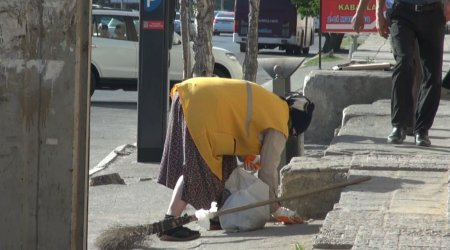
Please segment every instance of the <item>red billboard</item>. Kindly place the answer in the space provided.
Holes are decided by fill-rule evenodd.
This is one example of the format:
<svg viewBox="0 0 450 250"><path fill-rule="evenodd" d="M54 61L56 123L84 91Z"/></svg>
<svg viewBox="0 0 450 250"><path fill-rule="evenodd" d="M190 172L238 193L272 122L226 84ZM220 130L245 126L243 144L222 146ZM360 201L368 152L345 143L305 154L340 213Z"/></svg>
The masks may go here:
<svg viewBox="0 0 450 250"><path fill-rule="evenodd" d="M356 12L359 0L321 0L321 17L320 24L322 32L343 33L349 33L354 32L351 22L352 18ZM376 32L376 17L375 13L376 7L376 0L370 0L368 4L367 8L364 13L365 24L364 29L360 32Z"/></svg>

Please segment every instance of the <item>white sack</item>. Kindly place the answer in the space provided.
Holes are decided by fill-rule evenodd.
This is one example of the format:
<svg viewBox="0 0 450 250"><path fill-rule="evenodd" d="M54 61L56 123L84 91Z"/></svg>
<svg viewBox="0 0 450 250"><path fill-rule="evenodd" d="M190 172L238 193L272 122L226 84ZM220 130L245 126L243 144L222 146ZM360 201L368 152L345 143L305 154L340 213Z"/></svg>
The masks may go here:
<svg viewBox="0 0 450 250"><path fill-rule="evenodd" d="M234 170L225 184L225 186L231 193L220 210L223 210L236 207L240 207L248 204L269 200L269 186L256 177L239 167ZM263 227L270 217L270 207L268 205L258 207L237 212L225 215L219 216L221 227L228 232L247 231L258 229Z"/></svg>

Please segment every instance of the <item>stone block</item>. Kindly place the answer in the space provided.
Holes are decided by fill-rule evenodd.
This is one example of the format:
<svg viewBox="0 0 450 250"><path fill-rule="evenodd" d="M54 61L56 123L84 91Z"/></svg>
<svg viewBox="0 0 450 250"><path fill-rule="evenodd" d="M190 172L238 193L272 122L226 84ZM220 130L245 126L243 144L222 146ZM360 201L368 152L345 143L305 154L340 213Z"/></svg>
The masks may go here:
<svg viewBox="0 0 450 250"><path fill-rule="evenodd" d="M347 180L348 167L352 159L336 156L334 157L315 158L309 157L301 157L293 158L290 164L281 169L281 180L280 193L281 197L286 196L294 195L298 193L320 188ZM341 189L335 189L306 196L301 198L283 202L283 205L295 211L301 216L308 219L313 218L317 219L324 218L328 212L332 210L335 203L339 200Z"/></svg>
<svg viewBox="0 0 450 250"><path fill-rule="evenodd" d="M113 184L125 184L124 180L122 179L118 173L110 173L112 174L98 175L100 176L91 177L90 180L89 185L92 186L104 185Z"/></svg>
<svg viewBox="0 0 450 250"><path fill-rule="evenodd" d="M305 143L328 144L332 139L334 135L334 131L340 124L342 120L342 113L343 109L352 104L369 104L381 99L390 99L391 87L391 73L383 71L339 71L324 70L320 71L313 71L305 77L304 87L303 92L309 99L315 103L315 109L313 118L310 127L305 133Z"/></svg>

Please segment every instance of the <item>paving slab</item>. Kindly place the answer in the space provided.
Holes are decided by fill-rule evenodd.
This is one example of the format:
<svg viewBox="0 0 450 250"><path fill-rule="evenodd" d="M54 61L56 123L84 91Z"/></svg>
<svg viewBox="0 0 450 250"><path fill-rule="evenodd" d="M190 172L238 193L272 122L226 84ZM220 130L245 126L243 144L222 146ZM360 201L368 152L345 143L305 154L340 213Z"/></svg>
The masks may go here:
<svg viewBox="0 0 450 250"><path fill-rule="evenodd" d="M449 207L450 132L448 128L450 107L448 101L441 101L441 105L430 133L432 144L430 148L418 147L414 145L413 137L408 137L402 145L394 145L386 143L386 137L391 128L389 111L390 103L386 101L380 101L370 105L354 105L347 108L339 132L325 152L327 157L343 155L351 157L348 175L351 179L362 176L372 176L371 181L355 186L346 187L342 192L339 200L328 214L314 244L315 249L450 249L449 218Z"/></svg>
<svg viewBox="0 0 450 250"><path fill-rule="evenodd" d="M349 170L350 178L354 178L358 176L372 176L371 180L356 186L351 186L344 189L340 199L332 211L328 213L320 233L316 239L314 246L318 249L407 249L411 247L415 249L449 249L447 210L448 202L448 172L444 171L427 173L410 171L396 171Z"/></svg>

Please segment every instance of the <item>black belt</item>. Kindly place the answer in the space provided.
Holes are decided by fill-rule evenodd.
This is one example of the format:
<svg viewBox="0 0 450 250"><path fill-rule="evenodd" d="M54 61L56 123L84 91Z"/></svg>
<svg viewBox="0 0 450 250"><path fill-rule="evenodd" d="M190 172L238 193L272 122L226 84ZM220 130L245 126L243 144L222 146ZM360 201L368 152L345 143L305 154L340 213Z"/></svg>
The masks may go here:
<svg viewBox="0 0 450 250"><path fill-rule="evenodd" d="M434 3L421 5L416 4L412 4L403 2L400 2L396 1L395 4L399 7L403 9L404 9L415 12L425 12L430 11L441 8L442 4L440 1Z"/></svg>

